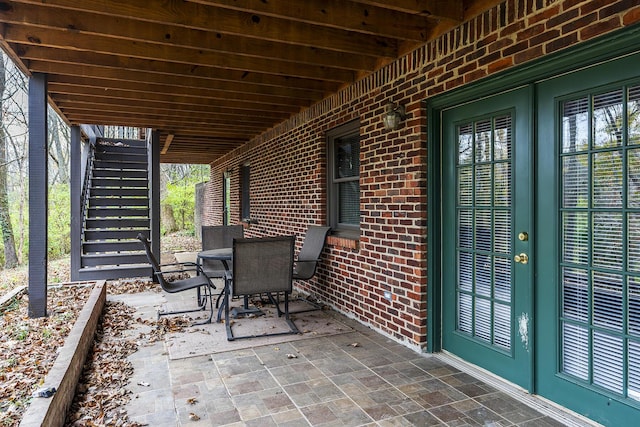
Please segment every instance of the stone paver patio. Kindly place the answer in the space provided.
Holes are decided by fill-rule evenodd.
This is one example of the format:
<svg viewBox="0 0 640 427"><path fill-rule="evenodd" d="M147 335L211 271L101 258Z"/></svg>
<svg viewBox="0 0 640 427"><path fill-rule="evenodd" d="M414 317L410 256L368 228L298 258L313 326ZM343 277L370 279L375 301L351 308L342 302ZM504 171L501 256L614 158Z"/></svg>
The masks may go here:
<svg viewBox="0 0 640 427"><path fill-rule="evenodd" d="M247 340L244 348L172 359L165 341L142 347L131 358L135 372L130 384L133 397L127 409L131 419L155 427L192 426L457 426L574 426L593 425L586 420L561 411L547 403L490 377L480 378L478 372L446 355L420 354L356 322L331 312L323 312L329 320L335 319L350 326L344 333L266 344L259 338ZM136 307L140 317L153 317L168 295L146 293L114 297ZM193 332L193 340L221 339L219 335ZM298 314L296 322L302 321L303 314ZM260 317L250 321L261 322Z"/></svg>

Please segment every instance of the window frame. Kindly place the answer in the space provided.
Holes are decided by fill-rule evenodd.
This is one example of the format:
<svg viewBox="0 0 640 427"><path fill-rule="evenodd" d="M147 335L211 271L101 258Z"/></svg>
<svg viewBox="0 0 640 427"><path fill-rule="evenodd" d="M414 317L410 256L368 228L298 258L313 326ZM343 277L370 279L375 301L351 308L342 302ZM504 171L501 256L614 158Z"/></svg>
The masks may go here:
<svg viewBox="0 0 640 427"><path fill-rule="evenodd" d="M357 136L359 152L360 154L360 123L358 119L339 126L328 131L326 135L327 149L327 214L328 224L332 229L332 234L348 238L359 239L360 230L361 214L359 214L359 219L357 225L339 222L339 184L346 182L357 182L358 188L358 201L360 204L360 166L358 170L358 174L352 177L340 178L335 177L336 167L335 150L336 144L343 140Z"/></svg>
<svg viewBox="0 0 640 427"><path fill-rule="evenodd" d="M240 166L240 182L241 208L240 210L241 218L240 218L242 222L251 222L250 211L250 163L246 163Z"/></svg>
<svg viewBox="0 0 640 427"><path fill-rule="evenodd" d="M222 178L222 207L223 221L223 225L230 225L231 221L231 200L230 202L231 194L231 171L224 171Z"/></svg>

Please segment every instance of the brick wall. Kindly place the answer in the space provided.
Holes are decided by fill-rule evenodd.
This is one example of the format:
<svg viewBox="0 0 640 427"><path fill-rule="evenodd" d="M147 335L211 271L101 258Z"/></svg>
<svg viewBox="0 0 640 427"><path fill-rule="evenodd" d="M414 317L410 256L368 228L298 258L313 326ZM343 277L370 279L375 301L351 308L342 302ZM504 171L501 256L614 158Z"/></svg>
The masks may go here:
<svg viewBox="0 0 640 427"><path fill-rule="evenodd" d="M325 135L328 130L354 119L360 120L361 146L361 229L359 241L330 238L316 280L300 284L304 291L318 296L336 309L415 349L426 347L427 291L427 126L424 100L430 97L593 38L640 22L640 7L635 0L509 0L467 22L266 132L212 165L204 224L222 224L222 173L232 171L232 222L239 222L239 165L249 162L251 166L251 217L258 222L246 227L247 236L295 234L299 246L306 227L311 224L324 224L326 220L326 182ZM397 131L389 132L383 129L381 116L388 101L405 105L408 113L407 120ZM384 299L384 291L391 292L392 300Z"/></svg>

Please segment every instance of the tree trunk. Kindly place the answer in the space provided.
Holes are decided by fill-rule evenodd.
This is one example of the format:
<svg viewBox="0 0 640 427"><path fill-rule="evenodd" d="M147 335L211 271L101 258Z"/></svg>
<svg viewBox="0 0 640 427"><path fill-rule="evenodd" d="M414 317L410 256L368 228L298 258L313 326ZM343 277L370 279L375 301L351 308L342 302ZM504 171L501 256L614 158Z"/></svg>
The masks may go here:
<svg viewBox="0 0 640 427"><path fill-rule="evenodd" d="M5 268L12 268L16 266L18 262L15 246L14 237L10 219L7 182L7 141L4 123L0 119L0 227L4 244ZM4 111L2 104L4 97L6 77L4 61L0 57L0 111Z"/></svg>

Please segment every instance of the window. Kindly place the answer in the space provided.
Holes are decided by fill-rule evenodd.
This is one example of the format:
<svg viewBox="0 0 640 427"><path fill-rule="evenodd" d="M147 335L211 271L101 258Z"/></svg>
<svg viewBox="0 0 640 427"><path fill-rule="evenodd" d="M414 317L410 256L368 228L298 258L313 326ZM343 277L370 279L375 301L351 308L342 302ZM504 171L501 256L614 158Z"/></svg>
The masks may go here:
<svg viewBox="0 0 640 427"><path fill-rule="evenodd" d="M241 178L241 221L250 221L250 167L247 163L246 165L241 166L240 172Z"/></svg>
<svg viewBox="0 0 640 427"><path fill-rule="evenodd" d="M360 151L359 122L355 121L344 125L329 132L327 136L328 146L328 186L327 190L328 198L328 212L329 224L337 234L343 234L350 237L358 237L360 218L360 189L359 185Z"/></svg>
<svg viewBox="0 0 640 427"><path fill-rule="evenodd" d="M231 221L230 200L231 196L230 195L231 183L230 172L226 171L223 175L223 225L230 225Z"/></svg>

